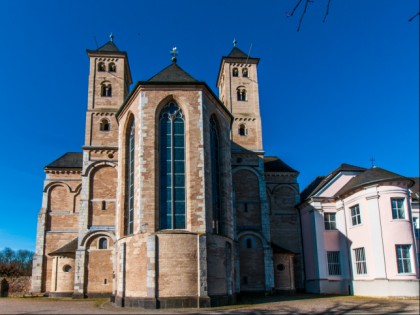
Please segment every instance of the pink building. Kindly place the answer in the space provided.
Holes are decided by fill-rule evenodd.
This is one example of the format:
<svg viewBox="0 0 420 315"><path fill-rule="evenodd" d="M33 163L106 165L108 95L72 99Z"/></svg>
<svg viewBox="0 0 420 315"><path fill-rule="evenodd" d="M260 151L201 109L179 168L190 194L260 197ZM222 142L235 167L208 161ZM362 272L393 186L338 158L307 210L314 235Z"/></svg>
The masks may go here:
<svg viewBox="0 0 420 315"><path fill-rule="evenodd" d="M301 202L298 206L301 218L305 267L306 288L308 292L319 293L348 294L367 296L405 296L410 297L419 296L419 267L418 228L419 224L418 187L413 179L407 178L378 167L367 169L346 164L342 165L325 177L317 177L301 194ZM412 189L417 186L417 194Z"/></svg>

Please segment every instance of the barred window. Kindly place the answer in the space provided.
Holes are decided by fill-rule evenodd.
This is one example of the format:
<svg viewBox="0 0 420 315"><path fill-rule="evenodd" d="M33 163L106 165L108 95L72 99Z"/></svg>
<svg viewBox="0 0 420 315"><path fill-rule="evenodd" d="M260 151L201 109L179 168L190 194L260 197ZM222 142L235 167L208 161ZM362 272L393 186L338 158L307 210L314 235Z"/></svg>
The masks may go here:
<svg viewBox="0 0 420 315"><path fill-rule="evenodd" d="M340 252L338 251L327 251L328 269L329 275L339 275L341 274L340 257Z"/></svg>
<svg viewBox="0 0 420 315"><path fill-rule="evenodd" d="M404 198L391 198L392 210L392 215L393 219L405 219L404 200Z"/></svg>
<svg viewBox="0 0 420 315"><path fill-rule="evenodd" d="M410 251L411 245L396 245L397 263L398 269L398 273L412 273L411 266Z"/></svg>
<svg viewBox="0 0 420 315"><path fill-rule="evenodd" d="M365 253L365 249L362 247L360 248L358 248L354 249L355 265L357 274L367 274L367 269Z"/></svg>
<svg viewBox="0 0 420 315"><path fill-rule="evenodd" d="M359 205L354 205L356 206L350 207L351 213L352 224L353 226L361 224L361 217Z"/></svg>
<svg viewBox="0 0 420 315"><path fill-rule="evenodd" d="M324 220L325 230L336 230L336 214L334 213L324 213Z"/></svg>

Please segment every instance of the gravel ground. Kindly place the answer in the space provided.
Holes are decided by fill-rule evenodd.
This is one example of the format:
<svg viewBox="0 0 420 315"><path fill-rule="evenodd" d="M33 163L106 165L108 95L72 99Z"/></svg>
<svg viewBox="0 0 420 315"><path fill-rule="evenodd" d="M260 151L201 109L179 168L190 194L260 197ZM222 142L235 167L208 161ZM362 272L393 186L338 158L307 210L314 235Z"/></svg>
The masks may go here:
<svg viewBox="0 0 420 315"><path fill-rule="evenodd" d="M306 295L280 296L273 296L261 298L249 299L238 305L217 308L195 309L179 309L147 310L136 308L120 308L104 299L88 299L82 300L37 298L0 298L0 314L135 314L177 314L181 313L190 314L303 314L345 314L350 313L367 314L393 314L397 313L414 314L419 314L419 300L387 299L368 298L347 296L325 296L304 294Z"/></svg>

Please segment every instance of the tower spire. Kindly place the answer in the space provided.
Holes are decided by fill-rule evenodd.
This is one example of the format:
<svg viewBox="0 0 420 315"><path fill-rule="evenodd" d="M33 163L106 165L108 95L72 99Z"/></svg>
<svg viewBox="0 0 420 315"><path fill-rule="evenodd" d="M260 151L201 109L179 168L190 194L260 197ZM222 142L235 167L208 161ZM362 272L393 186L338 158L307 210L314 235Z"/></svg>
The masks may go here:
<svg viewBox="0 0 420 315"><path fill-rule="evenodd" d="M233 46L236 47L237 43L237 41L235 37L233 41Z"/></svg>

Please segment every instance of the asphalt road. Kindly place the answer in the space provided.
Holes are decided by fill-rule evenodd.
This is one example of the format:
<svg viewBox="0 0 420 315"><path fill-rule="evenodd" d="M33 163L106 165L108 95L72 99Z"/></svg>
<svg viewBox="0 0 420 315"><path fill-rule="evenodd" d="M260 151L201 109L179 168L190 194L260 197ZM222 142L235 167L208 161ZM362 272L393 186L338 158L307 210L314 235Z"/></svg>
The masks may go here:
<svg viewBox="0 0 420 315"><path fill-rule="evenodd" d="M419 300L389 299L382 299L345 296L323 296L306 294L304 295L280 296L272 296L245 300L238 305L215 308L195 309L177 309L147 310L136 308L120 308L104 299L100 300L88 299L83 300L39 298L0 298L0 314L135 314L177 314L181 313L188 314L322 314L345 314L350 313L367 314L393 314L397 313L414 314L419 314Z"/></svg>

